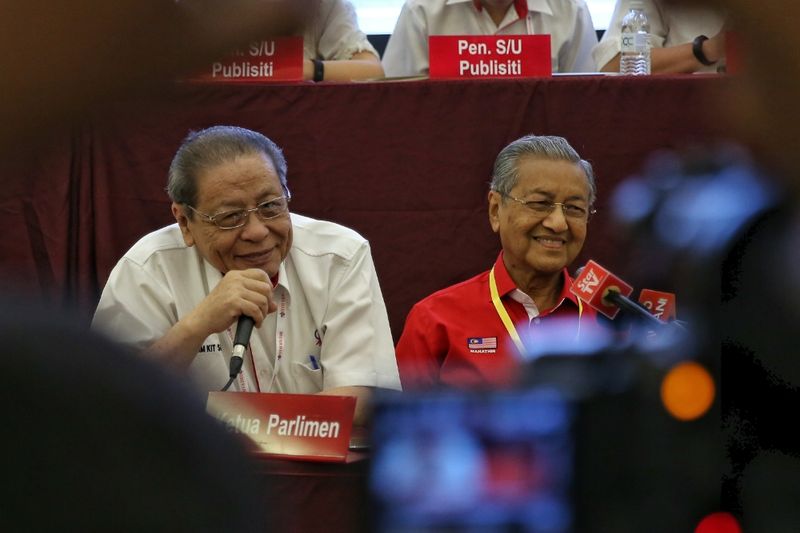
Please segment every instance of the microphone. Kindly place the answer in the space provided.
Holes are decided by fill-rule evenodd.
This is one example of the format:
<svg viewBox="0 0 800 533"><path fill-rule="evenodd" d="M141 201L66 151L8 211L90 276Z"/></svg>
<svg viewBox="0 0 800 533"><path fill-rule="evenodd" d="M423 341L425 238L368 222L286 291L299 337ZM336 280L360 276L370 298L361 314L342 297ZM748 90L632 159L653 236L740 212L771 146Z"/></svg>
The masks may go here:
<svg viewBox="0 0 800 533"><path fill-rule="evenodd" d="M243 362L243 357L254 325L254 321L250 316L242 315L238 319L234 342L233 350L229 365L229 381L221 390L226 392L241 370Z"/></svg>
<svg viewBox="0 0 800 533"><path fill-rule="evenodd" d="M254 320L249 316L245 315L241 315L238 320L234 341L233 351L230 363L230 377L233 378L240 372L243 361L243 356L250 338L252 330L254 326Z"/></svg>
<svg viewBox="0 0 800 533"><path fill-rule="evenodd" d="M651 314L637 303L627 297L633 292L633 287L594 261L590 260L575 279L570 289L572 293L596 310L609 318L614 319L621 309L652 324L663 326L667 324Z"/></svg>
<svg viewBox="0 0 800 533"><path fill-rule="evenodd" d="M638 301L641 305L657 318L663 321L669 322L676 319L676 299L675 294L667 292L657 291L646 289L642 289L639 296Z"/></svg>

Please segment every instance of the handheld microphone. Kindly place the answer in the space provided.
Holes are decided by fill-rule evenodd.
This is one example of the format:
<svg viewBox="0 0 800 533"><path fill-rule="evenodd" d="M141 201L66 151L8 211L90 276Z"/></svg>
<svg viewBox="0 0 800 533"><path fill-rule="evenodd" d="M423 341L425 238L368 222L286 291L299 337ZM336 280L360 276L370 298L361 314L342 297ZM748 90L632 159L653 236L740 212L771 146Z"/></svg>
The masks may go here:
<svg viewBox="0 0 800 533"><path fill-rule="evenodd" d="M235 377L241 369L243 360L243 356L250 338L252 330L254 326L254 320L250 317L246 315L241 315L238 320L234 341L233 351L230 363L230 377Z"/></svg>
<svg viewBox="0 0 800 533"><path fill-rule="evenodd" d="M570 289L576 296L601 313L611 319L615 318L619 311L623 310L652 324L662 326L667 324L651 314L637 303L627 297L634 291L631 286L591 259L575 279Z"/></svg>
<svg viewBox="0 0 800 533"><path fill-rule="evenodd" d="M238 320L234 341L233 350L229 365L229 382L223 387L222 391L226 391L233 382L241 370L243 362L243 358L254 324L254 320L250 317L246 315L241 315Z"/></svg>

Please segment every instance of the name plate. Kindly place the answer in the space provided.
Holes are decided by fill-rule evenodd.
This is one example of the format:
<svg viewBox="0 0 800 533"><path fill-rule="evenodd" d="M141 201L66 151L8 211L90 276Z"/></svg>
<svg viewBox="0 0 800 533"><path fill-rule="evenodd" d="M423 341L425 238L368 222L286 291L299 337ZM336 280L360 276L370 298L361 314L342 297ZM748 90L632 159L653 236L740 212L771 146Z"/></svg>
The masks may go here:
<svg viewBox="0 0 800 533"><path fill-rule="evenodd" d="M230 431L247 437L255 443L258 452L268 455L320 461L341 462L346 461L356 401L354 397L298 394L226 392L209 392L207 402L208 412L225 423Z"/></svg>
<svg viewBox="0 0 800 533"><path fill-rule="evenodd" d="M214 83L238 83L303 81L303 37L293 36L252 42L244 49L238 50L226 59L212 63L208 68L188 80L193 82Z"/></svg>
<svg viewBox="0 0 800 533"><path fill-rule="evenodd" d="M429 36L429 51L430 79L509 78L550 77L552 73L551 46L550 35L460 36L438 36Z"/></svg>

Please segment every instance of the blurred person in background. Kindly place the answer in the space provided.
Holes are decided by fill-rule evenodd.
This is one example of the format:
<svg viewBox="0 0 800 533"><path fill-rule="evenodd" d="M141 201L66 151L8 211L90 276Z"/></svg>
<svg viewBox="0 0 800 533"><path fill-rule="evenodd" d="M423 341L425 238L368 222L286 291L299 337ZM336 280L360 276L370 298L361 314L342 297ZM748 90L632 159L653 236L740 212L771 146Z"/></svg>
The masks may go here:
<svg viewBox="0 0 800 533"><path fill-rule="evenodd" d="M651 48L651 70L653 74L670 73L716 72L725 57L725 18L723 10L701 5L670 6L659 0L643 0L644 9L650 24ZM609 72L620 72L621 26L623 17L627 14L630 8L631 0L617 0L611 20L598 45L593 48L592 55L600 71Z"/></svg>
<svg viewBox="0 0 800 533"><path fill-rule="evenodd" d="M432 35L538 35L549 34L551 38L552 72L587 72L596 70L591 55L592 48L598 41L588 8L583 0L407 0L404 4L383 56L383 67L388 77L426 76L429 72L429 59L428 38Z"/></svg>
<svg viewBox="0 0 800 533"><path fill-rule="evenodd" d="M304 35L304 79L316 81L344 81L383 78L383 70L378 53L358 26L356 12L351 2L347 0L318 0L317 10L310 19Z"/></svg>
<svg viewBox="0 0 800 533"><path fill-rule="evenodd" d="M520 362L539 336L548 334L543 328L561 319L571 322L564 332L573 338L596 323L596 311L581 303L570 290L572 280L567 270L583 247L596 194L593 170L562 137L529 135L509 143L496 158L488 199L489 221L493 231L499 235L502 249L491 269L470 279L439 291L418 302L410 311L396 349L397 360L404 389L419 389L443 386L456 387L502 386L512 384Z"/></svg>

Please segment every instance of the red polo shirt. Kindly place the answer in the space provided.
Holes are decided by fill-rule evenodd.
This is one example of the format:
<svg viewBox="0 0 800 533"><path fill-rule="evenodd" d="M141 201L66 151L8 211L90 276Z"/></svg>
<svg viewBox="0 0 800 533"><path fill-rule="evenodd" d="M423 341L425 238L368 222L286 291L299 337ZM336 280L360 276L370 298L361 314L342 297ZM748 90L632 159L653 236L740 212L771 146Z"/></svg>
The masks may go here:
<svg viewBox="0 0 800 533"><path fill-rule="evenodd" d="M464 388L484 386L498 387L510 384L521 358L491 299L489 284L489 270L470 279L439 291L417 303L408 314L402 335L396 347L396 355L403 388L408 390L434 387L442 385ZM535 340L535 331L541 322L551 317L579 317L578 299L568 290L572 282L565 268L563 274L564 280L560 302L552 309L540 311L539 316L531 320L522 304L511 298L511 293L517 288L504 266L501 252L495 263L495 278L501 300L521 337ZM596 323L596 312L584 304L580 322Z"/></svg>

